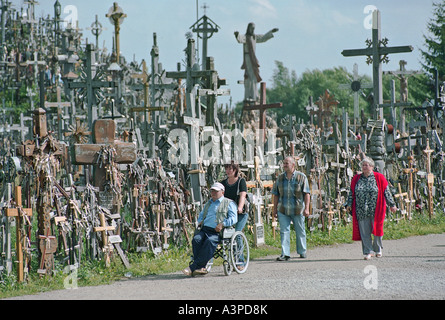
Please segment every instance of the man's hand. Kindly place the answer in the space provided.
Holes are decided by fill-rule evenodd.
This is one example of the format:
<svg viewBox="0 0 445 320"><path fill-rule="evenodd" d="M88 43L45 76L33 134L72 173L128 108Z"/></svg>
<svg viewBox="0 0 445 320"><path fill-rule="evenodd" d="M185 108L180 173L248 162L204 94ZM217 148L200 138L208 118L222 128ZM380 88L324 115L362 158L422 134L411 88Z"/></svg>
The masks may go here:
<svg viewBox="0 0 445 320"><path fill-rule="evenodd" d="M215 228L215 231L218 232L220 232L224 227L223 223L218 224Z"/></svg>

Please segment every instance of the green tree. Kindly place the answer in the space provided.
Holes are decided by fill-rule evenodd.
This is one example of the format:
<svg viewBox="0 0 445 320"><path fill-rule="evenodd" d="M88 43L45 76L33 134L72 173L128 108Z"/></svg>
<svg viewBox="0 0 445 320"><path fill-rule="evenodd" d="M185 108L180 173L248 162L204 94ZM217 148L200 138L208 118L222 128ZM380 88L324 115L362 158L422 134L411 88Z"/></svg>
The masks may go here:
<svg viewBox="0 0 445 320"><path fill-rule="evenodd" d="M445 76L445 0L440 3L433 3L433 16L427 24L427 28L430 34L429 36L424 35L426 50L420 50L424 61L422 65L425 71L426 71L433 76L436 68L439 73L439 77L442 78Z"/></svg>
<svg viewBox="0 0 445 320"><path fill-rule="evenodd" d="M329 90L339 102L337 109L337 114L341 114L343 107L351 116L353 113L353 93L351 89L341 89L338 85L351 83L352 79L352 74L347 71L345 67L336 67L331 69L319 70L306 70L299 79L294 71L290 71L279 61L275 61L276 67L272 79L272 87L267 90L267 97L268 103L279 102L283 102L283 108L270 110L277 113L279 119L288 114L294 115L306 121L310 118L305 108L309 103L309 97L312 96L314 103L324 94L325 90ZM368 104L364 99L360 99L360 108L368 109ZM366 81L370 81L368 77L361 77ZM367 95L368 91L363 94Z"/></svg>

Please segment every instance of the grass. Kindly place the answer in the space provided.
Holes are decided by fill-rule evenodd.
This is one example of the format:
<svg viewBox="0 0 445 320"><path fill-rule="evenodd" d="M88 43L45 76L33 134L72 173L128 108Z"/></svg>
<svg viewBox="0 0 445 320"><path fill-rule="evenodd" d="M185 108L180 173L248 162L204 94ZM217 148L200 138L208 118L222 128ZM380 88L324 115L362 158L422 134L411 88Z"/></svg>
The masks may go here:
<svg viewBox="0 0 445 320"><path fill-rule="evenodd" d="M130 268L126 269L116 254L110 266L106 267L103 261L84 261L76 272L77 286L93 286L109 284L127 277L139 277L176 272L186 267L190 259L190 248L173 248L156 256L151 252L141 253L128 253L127 256L131 264ZM0 298L34 294L42 292L63 289L67 286L74 285L67 272L63 272L63 266L56 266L57 272L51 277L40 277L33 272L27 282L18 284L14 273L0 279ZM445 232L445 215L437 214L431 219L425 214L416 214L411 221L405 220L394 222L386 221L384 229L385 233L384 240L405 238L405 237ZM319 246L347 243L351 243L352 225L333 227L330 234L317 230L307 233L307 244L309 249ZM280 255L281 249L279 231L276 231L274 238L272 227L265 225L265 244L257 248L253 246L253 233L247 230L245 232L250 244L251 250L250 254L251 260L270 255ZM295 248L295 239L291 238L291 248ZM214 264L221 264L218 258Z"/></svg>

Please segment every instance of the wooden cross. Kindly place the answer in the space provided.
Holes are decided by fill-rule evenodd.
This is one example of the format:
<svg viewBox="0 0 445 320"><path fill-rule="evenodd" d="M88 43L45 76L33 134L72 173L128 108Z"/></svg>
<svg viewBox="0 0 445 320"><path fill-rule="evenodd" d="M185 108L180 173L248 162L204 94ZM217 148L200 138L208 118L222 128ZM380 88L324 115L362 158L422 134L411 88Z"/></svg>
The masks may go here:
<svg viewBox="0 0 445 320"><path fill-rule="evenodd" d="M24 273L23 250L23 246L24 236L22 233L22 222L21 218L28 219L29 216L32 216L32 208L22 208L22 195L20 186L15 186L15 198L16 208L6 208L6 217L16 217L16 257L18 265L17 268L17 282L24 282Z"/></svg>
<svg viewBox="0 0 445 320"><path fill-rule="evenodd" d="M408 208L409 212L408 217L410 214L410 206L409 201L410 203L407 192L402 193L401 186L400 182L399 184L398 182L398 189L399 193L394 195L394 197L400 201L400 207L403 218L404 219L407 212L405 208L405 203L408 204ZM406 200L405 198L406 196Z"/></svg>
<svg viewBox="0 0 445 320"><path fill-rule="evenodd" d="M115 51L117 59L117 63L119 63L120 51L120 26L123 22L127 15L123 12L122 8L118 6L117 2L113 2L113 7L111 7L106 15L115 29Z"/></svg>
<svg viewBox="0 0 445 320"><path fill-rule="evenodd" d="M409 193L408 191L410 205L409 208L409 220L411 220L411 206L414 201L413 196L413 174L418 171L418 169L413 167L414 158L413 155L409 155L411 156L408 156L409 168L402 169L404 173L409 174Z"/></svg>
<svg viewBox="0 0 445 320"><path fill-rule="evenodd" d="M368 56L367 64L373 63L373 83L374 97L375 117L383 118L383 110L379 107L383 102L382 79L382 62L389 62L387 55L390 54L408 52L413 52L413 46L403 46L387 47L388 39L381 39L381 25L380 10L374 10L372 18L372 40L367 40L368 47L364 49L359 49L343 50L342 55L346 57L355 56Z"/></svg>
<svg viewBox="0 0 445 320"><path fill-rule="evenodd" d="M423 151L427 158L426 169L427 167L427 175L428 193L429 213L430 219L434 213L433 208L434 208L433 199L433 191L434 179L435 177L433 173L431 173L431 153L435 151L429 147L429 140L427 137L426 142L426 147Z"/></svg>
<svg viewBox="0 0 445 320"><path fill-rule="evenodd" d="M339 101L335 100L335 97L326 89L323 95L323 96L318 97L320 98L315 103L318 107L317 111L313 111L313 114L317 115L318 125L319 128L322 129L324 128L324 119L332 114L332 106L335 106L339 104Z"/></svg>
<svg viewBox="0 0 445 320"><path fill-rule="evenodd" d="M317 105L313 103L313 98L311 95L309 98L309 103L307 107L305 108L308 113L310 117L310 122L312 126L314 122L314 121L313 117L319 109Z"/></svg>
<svg viewBox="0 0 445 320"><path fill-rule="evenodd" d="M101 226L99 227L94 227L94 232L102 232L103 249L105 254L105 263L108 268L110 265L110 261L111 247L109 247L108 242L108 236L107 232L110 231L114 231L116 227L112 226L107 226L105 219L105 216L103 212L98 213Z"/></svg>
<svg viewBox="0 0 445 320"><path fill-rule="evenodd" d="M96 165L98 154L103 146L113 146L116 151L116 156L113 160L117 163L133 163L136 159L136 146L131 142L124 142L115 140L115 136L116 124L114 120L110 119L99 119L94 122L93 134L94 144L74 144L74 158L76 164L81 164ZM95 165L94 186L99 187L100 191L103 191L104 187L105 172L105 168L99 168Z"/></svg>
<svg viewBox="0 0 445 320"><path fill-rule="evenodd" d="M268 104L266 102L266 83L261 81L260 86L260 104L258 105L251 105L245 104L243 107L243 111L247 111L258 110L260 111L259 124L260 133L263 133L262 137L263 141L265 141L266 133L265 131L266 127L266 111L267 109L276 108L282 108L282 103L278 103Z"/></svg>

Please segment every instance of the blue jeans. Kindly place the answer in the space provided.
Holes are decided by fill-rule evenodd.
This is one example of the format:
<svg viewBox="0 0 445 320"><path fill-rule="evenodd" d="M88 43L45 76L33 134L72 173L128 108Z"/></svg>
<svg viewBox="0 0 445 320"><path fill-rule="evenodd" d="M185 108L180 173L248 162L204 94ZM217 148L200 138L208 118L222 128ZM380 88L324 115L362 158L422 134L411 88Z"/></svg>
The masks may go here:
<svg viewBox="0 0 445 320"><path fill-rule="evenodd" d="M303 214L297 215L292 215L288 216L279 212L278 213L278 219L280 226L280 232L282 251L282 256L290 256L290 225L292 220L294 227L296 235L296 249L298 254L306 254L306 239L305 222L305 218Z"/></svg>
<svg viewBox="0 0 445 320"><path fill-rule="evenodd" d="M243 231L244 228L247 222L248 218L248 214L246 213L241 213L243 214L238 214L238 219L236 224L235 225L235 231Z"/></svg>
<svg viewBox="0 0 445 320"><path fill-rule="evenodd" d="M217 246L219 242L219 233L212 228L206 227L204 226L198 234L194 236L192 242L193 258L194 262L190 265L190 269L193 273L194 270L200 269L205 267L208 261L212 258Z"/></svg>

